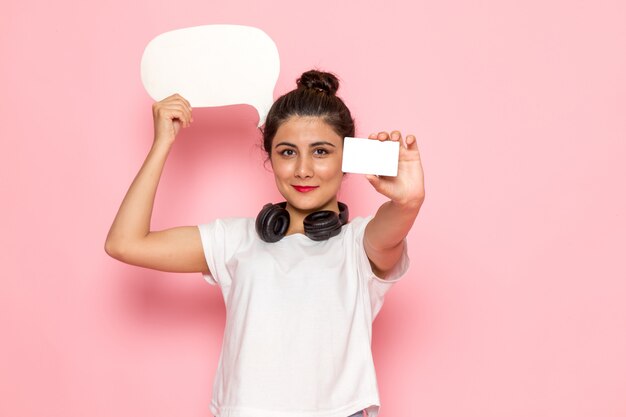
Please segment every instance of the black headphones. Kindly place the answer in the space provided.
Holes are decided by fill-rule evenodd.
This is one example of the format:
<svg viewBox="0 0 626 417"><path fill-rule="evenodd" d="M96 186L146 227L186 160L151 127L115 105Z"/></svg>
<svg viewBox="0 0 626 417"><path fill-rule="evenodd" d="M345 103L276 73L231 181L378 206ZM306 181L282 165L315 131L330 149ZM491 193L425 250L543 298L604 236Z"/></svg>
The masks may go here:
<svg viewBox="0 0 626 417"><path fill-rule="evenodd" d="M304 234L311 239L317 241L323 241L339 234L343 225L347 223L349 215L348 207L344 203L338 202L339 214L330 210L323 210L311 213L305 217L303 221L304 229ZM257 216L255 225L257 233L263 241L271 243L276 242L284 237L288 229L290 222L290 217L286 207L286 202L276 204L270 203L266 204Z"/></svg>

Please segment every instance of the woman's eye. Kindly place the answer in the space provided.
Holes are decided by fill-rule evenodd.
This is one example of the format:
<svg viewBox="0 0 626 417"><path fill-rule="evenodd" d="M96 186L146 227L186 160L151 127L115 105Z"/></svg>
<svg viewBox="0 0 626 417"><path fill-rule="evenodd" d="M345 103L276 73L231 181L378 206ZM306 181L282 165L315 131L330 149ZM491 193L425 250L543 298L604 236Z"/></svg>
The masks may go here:
<svg viewBox="0 0 626 417"><path fill-rule="evenodd" d="M326 149L322 148L318 148L314 150L314 154L317 155L325 155L329 153Z"/></svg>
<svg viewBox="0 0 626 417"><path fill-rule="evenodd" d="M295 151L291 149L285 149L281 151L280 150L280 154L284 156L293 156L295 153Z"/></svg>

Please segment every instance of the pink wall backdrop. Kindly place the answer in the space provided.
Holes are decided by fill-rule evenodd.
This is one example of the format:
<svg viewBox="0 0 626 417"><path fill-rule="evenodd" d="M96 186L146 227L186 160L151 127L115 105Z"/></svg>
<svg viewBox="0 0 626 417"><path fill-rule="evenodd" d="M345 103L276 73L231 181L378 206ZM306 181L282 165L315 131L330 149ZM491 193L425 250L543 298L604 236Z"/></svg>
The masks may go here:
<svg viewBox="0 0 626 417"><path fill-rule="evenodd" d="M199 274L167 274L124 265L108 257L103 249L104 238L129 184L142 163L152 140L151 101L141 86L139 67L144 46L157 34L182 27L221 23L252 25L265 30L278 44L282 65L276 96L292 88L299 73L314 66L336 72L343 81L340 92L356 115L359 135L395 128L417 136L424 163L427 198L409 238L412 270L390 293L374 327L374 350L382 400L381 416L501 417L554 416L626 417L626 195L626 5L617 1L383 1L251 2L113 0L97 2L27 0L3 3L0 18L0 171L2 198L0 321L0 415L25 417L210 416L208 405L222 339L224 308L219 289L207 285ZM255 110L245 105L194 112L196 123L184 131L170 156L156 202L153 226L157 228L205 222L220 215L255 215L265 202L279 198L258 146ZM383 201L360 175L348 177L341 195L356 216L370 213Z"/></svg>

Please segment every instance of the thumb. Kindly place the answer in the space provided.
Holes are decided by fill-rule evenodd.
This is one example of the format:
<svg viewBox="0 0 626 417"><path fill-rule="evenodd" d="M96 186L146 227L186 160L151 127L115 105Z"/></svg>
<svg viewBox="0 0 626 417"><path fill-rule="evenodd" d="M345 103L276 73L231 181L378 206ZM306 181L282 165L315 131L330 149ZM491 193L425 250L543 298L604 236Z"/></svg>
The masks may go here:
<svg viewBox="0 0 626 417"><path fill-rule="evenodd" d="M380 179L378 176L374 175L365 175L366 178L374 188L378 190L380 183Z"/></svg>

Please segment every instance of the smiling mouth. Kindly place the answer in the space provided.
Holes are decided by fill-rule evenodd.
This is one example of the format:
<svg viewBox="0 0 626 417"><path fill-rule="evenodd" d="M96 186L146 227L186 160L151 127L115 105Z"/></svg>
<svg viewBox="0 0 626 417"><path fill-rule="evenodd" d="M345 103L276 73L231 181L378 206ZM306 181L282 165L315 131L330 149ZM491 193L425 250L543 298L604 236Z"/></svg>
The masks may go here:
<svg viewBox="0 0 626 417"><path fill-rule="evenodd" d="M319 187L315 186L299 186L293 185L294 188L299 192L305 193L313 190Z"/></svg>

